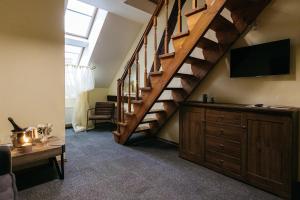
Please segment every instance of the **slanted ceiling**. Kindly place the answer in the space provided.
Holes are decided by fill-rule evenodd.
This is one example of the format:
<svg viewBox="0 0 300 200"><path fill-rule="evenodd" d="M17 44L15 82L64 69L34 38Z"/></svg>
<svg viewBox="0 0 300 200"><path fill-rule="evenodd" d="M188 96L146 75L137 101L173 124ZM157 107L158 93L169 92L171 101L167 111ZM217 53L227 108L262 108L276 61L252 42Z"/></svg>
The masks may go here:
<svg viewBox="0 0 300 200"><path fill-rule="evenodd" d="M112 13L108 13L102 29L98 40L91 58L91 63L96 66L95 75L96 83L96 87L106 88L110 85L116 73L119 69L121 67L122 63L135 40L142 27L142 25L114 14Z"/></svg>

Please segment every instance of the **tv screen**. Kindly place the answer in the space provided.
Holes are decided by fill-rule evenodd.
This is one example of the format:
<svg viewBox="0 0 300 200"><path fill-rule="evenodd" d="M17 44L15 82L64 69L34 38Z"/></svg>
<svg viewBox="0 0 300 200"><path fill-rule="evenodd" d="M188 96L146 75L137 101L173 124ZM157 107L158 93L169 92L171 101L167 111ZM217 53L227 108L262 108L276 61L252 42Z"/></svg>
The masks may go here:
<svg viewBox="0 0 300 200"><path fill-rule="evenodd" d="M278 41L267 43L246 47L231 50L230 71L230 77L250 77L270 75L290 74L290 39Z"/></svg>

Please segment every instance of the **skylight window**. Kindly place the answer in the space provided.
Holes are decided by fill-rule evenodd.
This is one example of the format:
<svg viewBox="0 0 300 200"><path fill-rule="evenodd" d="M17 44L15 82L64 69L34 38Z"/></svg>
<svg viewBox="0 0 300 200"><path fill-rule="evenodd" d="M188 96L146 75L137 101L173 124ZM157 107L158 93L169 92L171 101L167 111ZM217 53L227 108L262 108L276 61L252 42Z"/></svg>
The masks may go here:
<svg viewBox="0 0 300 200"><path fill-rule="evenodd" d="M65 33L68 34L80 37L88 38L96 13L96 9L95 7L77 0L69 0L68 2L67 9L65 15Z"/></svg>
<svg viewBox="0 0 300 200"><path fill-rule="evenodd" d="M79 47L70 45L65 45L65 64L70 65L77 65L80 59L83 49L83 47Z"/></svg>

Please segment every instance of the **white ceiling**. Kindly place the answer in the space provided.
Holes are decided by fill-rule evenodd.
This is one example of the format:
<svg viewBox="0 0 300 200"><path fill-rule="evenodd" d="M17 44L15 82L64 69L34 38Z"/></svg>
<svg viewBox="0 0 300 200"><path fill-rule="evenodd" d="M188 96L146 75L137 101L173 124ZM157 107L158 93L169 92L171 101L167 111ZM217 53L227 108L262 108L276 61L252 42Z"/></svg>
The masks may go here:
<svg viewBox="0 0 300 200"><path fill-rule="evenodd" d="M91 64L96 65L95 73L96 87L109 87L115 75L121 66L123 61L141 29L142 25L114 14L112 13L108 13L102 29L98 40L91 58Z"/></svg>
<svg viewBox="0 0 300 200"><path fill-rule="evenodd" d="M130 5L125 3L126 0L81 0L79 1L85 2L113 13L123 17L142 24L148 22L150 15L150 14L143 11ZM148 0L133 0L131 1L140 2L144 2L150 6L151 4L152 3L149 4ZM141 4L139 3L134 3L137 4Z"/></svg>

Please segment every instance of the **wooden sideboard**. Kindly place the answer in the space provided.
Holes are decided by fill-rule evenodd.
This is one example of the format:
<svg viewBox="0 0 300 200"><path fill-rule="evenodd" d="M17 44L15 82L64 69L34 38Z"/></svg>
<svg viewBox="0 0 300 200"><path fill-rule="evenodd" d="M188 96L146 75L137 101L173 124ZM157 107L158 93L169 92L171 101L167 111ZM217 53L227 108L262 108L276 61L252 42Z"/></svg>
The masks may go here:
<svg viewBox="0 0 300 200"><path fill-rule="evenodd" d="M262 108L244 105L222 104L214 104L195 102L186 102L181 105L180 112L180 128L179 155L183 158L194 162L224 174L235 178L270 192L287 199L291 199L292 193L292 189L297 180L298 162L298 109L290 107L260 107Z"/></svg>

